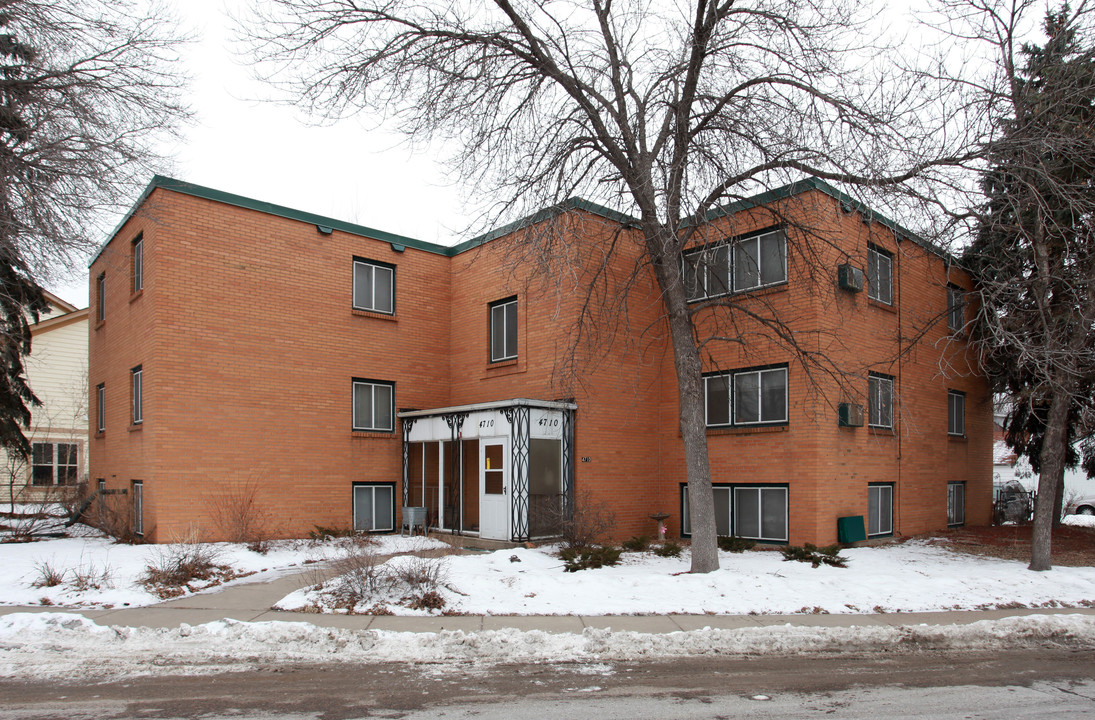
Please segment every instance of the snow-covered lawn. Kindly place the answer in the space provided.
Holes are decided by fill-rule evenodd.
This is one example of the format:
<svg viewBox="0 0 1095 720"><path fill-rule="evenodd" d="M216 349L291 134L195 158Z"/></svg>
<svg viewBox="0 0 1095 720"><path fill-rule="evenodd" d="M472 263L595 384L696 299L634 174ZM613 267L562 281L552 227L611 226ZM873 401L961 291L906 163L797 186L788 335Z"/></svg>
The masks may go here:
<svg viewBox="0 0 1095 720"><path fill-rule="evenodd" d="M135 607L160 603L162 599L144 588L139 581L147 566L175 548L171 545L134 545L120 544L84 528L87 536L42 540L37 542L0 544L0 605L39 605L88 608ZM346 542L273 541L267 554L254 553L242 544L218 543L210 544L204 548L213 554L216 562L230 568L239 578L212 588L200 582L191 585L197 592L245 582L261 582L292 572L300 571L310 565L343 554ZM396 536L379 536L375 550L381 553L395 553L445 546L438 541ZM61 575L61 584L49 586L42 585L47 568Z"/></svg>
<svg viewBox="0 0 1095 720"><path fill-rule="evenodd" d="M653 614L868 613L996 608L1001 607L1070 607L1095 605L1095 567L1060 567L1044 573L1029 572L1024 563L958 553L921 541L842 551L849 563L846 569L783 561L781 553L769 549L741 553L720 553L720 571L704 575L688 575L688 553L677 559L660 558L648 553L624 553L618 566L568 573L550 548L505 550L486 554L448 557L437 561L444 564L440 589L447 610L472 614L562 615ZM302 589L284 598L276 607L288 610L337 611L331 597L347 597L335 580L318 589ZM356 611L382 604L393 614L424 614L397 602L408 591L402 586L392 594L363 598ZM396 557L391 564L406 562Z"/></svg>

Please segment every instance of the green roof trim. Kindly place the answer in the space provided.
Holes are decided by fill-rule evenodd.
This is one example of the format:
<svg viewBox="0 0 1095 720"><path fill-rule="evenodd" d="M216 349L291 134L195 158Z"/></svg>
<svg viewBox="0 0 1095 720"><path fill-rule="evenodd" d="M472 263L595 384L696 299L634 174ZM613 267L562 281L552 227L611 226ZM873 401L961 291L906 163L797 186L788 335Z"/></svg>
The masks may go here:
<svg viewBox="0 0 1095 720"><path fill-rule="evenodd" d="M637 225L639 221L631 216L585 200L579 197L572 197L565 200L454 246L452 256L485 244L490 241L544 221L549 220L575 210L581 210L627 226Z"/></svg>
<svg viewBox="0 0 1095 720"><path fill-rule="evenodd" d="M452 248L331 218L254 199L155 174L140 196L110 234L107 239L91 259L92 264L156 188L163 189L314 225L319 229L331 229L445 256L452 256Z"/></svg>
<svg viewBox="0 0 1095 720"><path fill-rule="evenodd" d="M951 254L896 222L878 213L866 205L841 191L819 178L811 176L777 188L712 209L705 214L704 221L709 222L755 207L767 205L812 190L822 192L863 215L865 220L878 222L889 229L901 238L905 238L951 262L958 262Z"/></svg>

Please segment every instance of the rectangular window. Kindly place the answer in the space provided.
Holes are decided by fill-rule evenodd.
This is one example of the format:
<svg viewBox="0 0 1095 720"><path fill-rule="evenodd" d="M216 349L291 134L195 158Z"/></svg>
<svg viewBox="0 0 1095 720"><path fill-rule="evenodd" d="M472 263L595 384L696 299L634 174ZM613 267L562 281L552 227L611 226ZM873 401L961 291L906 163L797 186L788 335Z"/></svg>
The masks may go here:
<svg viewBox="0 0 1095 720"><path fill-rule="evenodd" d="M143 289L143 235L138 235L132 244L132 266L133 292L136 293Z"/></svg>
<svg viewBox="0 0 1095 720"><path fill-rule="evenodd" d="M867 532L868 536L892 535L893 531L893 484L871 484L868 488L868 511Z"/></svg>
<svg viewBox="0 0 1095 720"><path fill-rule="evenodd" d="M746 370L705 377L705 390L706 424L711 427L734 425L750 425L788 422L788 379L786 366L768 369Z"/></svg>
<svg viewBox="0 0 1095 720"><path fill-rule="evenodd" d="M964 524L965 520L964 504L965 496L965 482L949 482L948 486L947 509L947 518L948 526L956 526Z"/></svg>
<svg viewBox="0 0 1095 720"><path fill-rule="evenodd" d="M97 432L101 433L105 431L105 384L101 383L96 386L97 420Z"/></svg>
<svg viewBox="0 0 1095 720"><path fill-rule="evenodd" d="M394 314L394 278L395 268L388 264L356 258L354 258L353 269L353 309L389 314Z"/></svg>
<svg viewBox="0 0 1095 720"><path fill-rule="evenodd" d="M354 484L353 489L353 506L354 530L360 532L369 532L390 531L394 530L394 485L389 483L379 483L377 484Z"/></svg>
<svg viewBox="0 0 1095 720"><path fill-rule="evenodd" d="M105 272L98 276L96 283L96 299L97 303L96 316L98 322L105 321L105 302L106 298L105 291Z"/></svg>
<svg viewBox="0 0 1095 720"><path fill-rule="evenodd" d="M517 299L513 297L490 304L490 358L492 363L516 358L518 353L517 346L518 335L517 328Z"/></svg>
<svg viewBox="0 0 1095 720"><path fill-rule="evenodd" d="M78 443L32 443L32 461L31 480L33 485L38 486L65 485L74 485L78 480L79 462L78 464L79 448Z"/></svg>
<svg viewBox="0 0 1095 720"><path fill-rule="evenodd" d="M965 393L958 391L948 390L948 434L958 436L965 436L964 420L965 400Z"/></svg>
<svg viewBox="0 0 1095 720"><path fill-rule="evenodd" d="M714 509L717 536L736 536L765 541L786 542L788 538L787 487L734 486L722 485L713 487ZM682 534L690 535L692 531L690 520L690 507L687 484L682 486Z"/></svg>
<svg viewBox="0 0 1095 720"><path fill-rule="evenodd" d="M948 328L951 332L958 333L962 331L965 326L965 292L962 288L952 285L947 285L947 318Z"/></svg>
<svg viewBox="0 0 1095 720"><path fill-rule="evenodd" d="M394 384L387 382L353 379L353 430L359 431L390 432L394 431Z"/></svg>
<svg viewBox="0 0 1095 720"><path fill-rule="evenodd" d="M133 511L133 530L135 535L144 535L143 516L143 482L139 480L134 480L131 484Z"/></svg>
<svg viewBox="0 0 1095 720"><path fill-rule="evenodd" d="M780 230L730 242L701 248L685 253L682 258L686 291L689 300L699 300L786 282L787 278L786 247L786 235Z"/></svg>
<svg viewBox="0 0 1095 720"><path fill-rule="evenodd" d="M868 383L869 427L886 428L893 429L893 377L885 375L870 373Z"/></svg>
<svg viewBox="0 0 1095 720"><path fill-rule="evenodd" d="M142 375L143 376L142 365L131 369L132 420L134 425L143 423Z"/></svg>
<svg viewBox="0 0 1095 720"><path fill-rule="evenodd" d="M892 255L888 252L873 245L868 245L867 262L868 297L892 306L893 300L892 277Z"/></svg>

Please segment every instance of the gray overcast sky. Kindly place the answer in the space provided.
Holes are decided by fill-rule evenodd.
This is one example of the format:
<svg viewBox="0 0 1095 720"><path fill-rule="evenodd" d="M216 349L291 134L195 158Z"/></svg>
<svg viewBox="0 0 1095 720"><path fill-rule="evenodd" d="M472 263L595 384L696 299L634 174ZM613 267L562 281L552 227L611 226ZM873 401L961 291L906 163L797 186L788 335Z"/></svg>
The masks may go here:
<svg viewBox="0 0 1095 720"><path fill-rule="evenodd" d="M400 143L400 136L370 129L368 121L344 121L329 127L309 126L298 110L253 99L270 95L232 55L225 7L235 4L233 0L177 0L176 13L197 37L184 56L191 79L188 100L196 114L195 123L185 129L183 142L167 151L173 164L167 174L182 180L441 244L457 242L457 233L468 223L457 187L449 184L429 153L414 154ZM83 275L50 290L80 307L88 306L88 279Z"/></svg>

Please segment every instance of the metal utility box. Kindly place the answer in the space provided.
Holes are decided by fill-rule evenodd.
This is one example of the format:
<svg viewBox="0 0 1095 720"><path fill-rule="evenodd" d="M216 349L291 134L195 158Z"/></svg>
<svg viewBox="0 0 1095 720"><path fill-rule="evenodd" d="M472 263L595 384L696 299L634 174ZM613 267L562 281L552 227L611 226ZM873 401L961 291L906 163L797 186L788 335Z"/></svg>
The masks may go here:
<svg viewBox="0 0 1095 720"><path fill-rule="evenodd" d="M859 292L863 290L864 282L864 274L862 270L848 263L843 263L838 266L838 288L853 292Z"/></svg>
<svg viewBox="0 0 1095 720"><path fill-rule="evenodd" d="M840 403L838 407L838 423L840 427L862 427L864 423L864 417L863 406L851 403Z"/></svg>
<svg viewBox="0 0 1095 720"><path fill-rule="evenodd" d="M842 544L849 544L866 540L866 536L864 520L864 516L850 516L838 518L838 542Z"/></svg>

